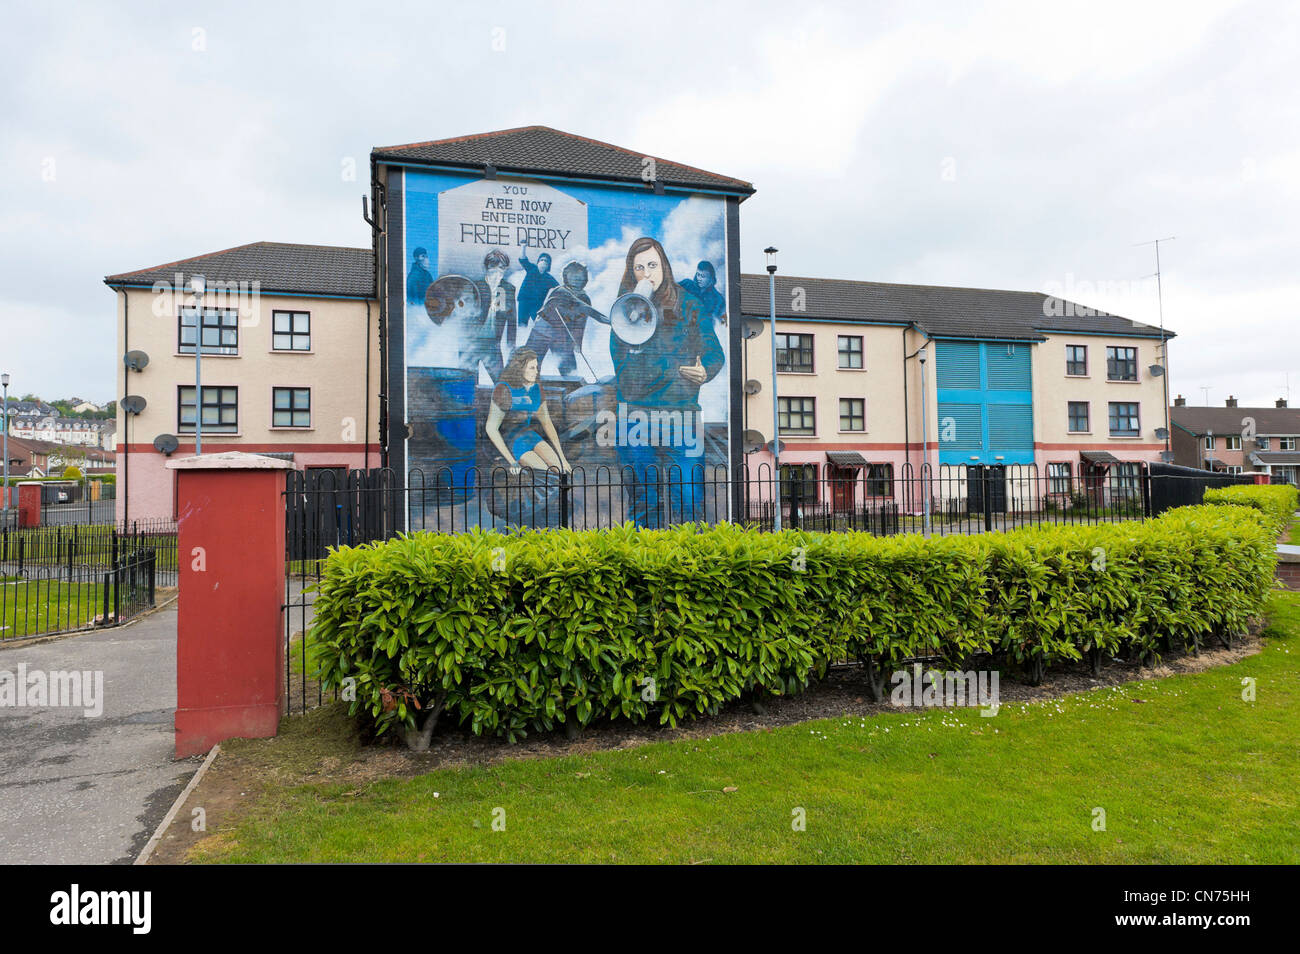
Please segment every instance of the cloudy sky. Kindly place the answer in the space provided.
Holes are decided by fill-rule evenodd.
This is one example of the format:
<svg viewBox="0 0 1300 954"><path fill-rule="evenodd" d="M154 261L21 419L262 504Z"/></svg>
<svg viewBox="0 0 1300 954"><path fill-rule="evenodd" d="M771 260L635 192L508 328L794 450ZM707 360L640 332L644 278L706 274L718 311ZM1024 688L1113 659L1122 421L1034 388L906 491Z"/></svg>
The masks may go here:
<svg viewBox="0 0 1300 954"><path fill-rule="evenodd" d="M753 181L759 192L742 206L742 265L758 271L765 245L777 245L783 274L1053 291L1144 321L1158 321L1151 238L1177 237L1161 249L1173 388L1191 399L1272 405L1289 380L1300 401L1300 94L1300 9L1285 2L843 3L486 3L25 4L8 6L0 50L0 244L0 365L14 374L13 391L106 400L115 395L114 300L102 276L257 240L368 245L360 210L369 148L540 123Z"/></svg>

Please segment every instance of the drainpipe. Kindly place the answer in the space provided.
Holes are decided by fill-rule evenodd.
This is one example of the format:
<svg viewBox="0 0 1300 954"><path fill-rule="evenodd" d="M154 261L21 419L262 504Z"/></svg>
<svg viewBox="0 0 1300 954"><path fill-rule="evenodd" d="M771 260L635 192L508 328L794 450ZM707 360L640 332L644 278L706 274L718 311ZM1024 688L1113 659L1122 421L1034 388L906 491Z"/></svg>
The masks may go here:
<svg viewBox="0 0 1300 954"><path fill-rule="evenodd" d="M129 426L131 415L121 413L123 431L123 488L123 530L129 527ZM124 356L129 350L129 297L126 289L122 288L123 306ZM127 385L129 373L123 360L122 371L124 384L121 394L125 395L129 389ZM121 396L114 407L120 412Z"/></svg>

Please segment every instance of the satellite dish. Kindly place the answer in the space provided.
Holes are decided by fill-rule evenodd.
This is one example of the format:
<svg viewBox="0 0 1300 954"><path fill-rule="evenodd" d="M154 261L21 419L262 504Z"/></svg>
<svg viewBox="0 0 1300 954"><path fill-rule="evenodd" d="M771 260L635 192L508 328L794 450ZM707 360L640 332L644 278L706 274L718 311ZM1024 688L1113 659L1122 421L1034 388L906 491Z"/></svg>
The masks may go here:
<svg viewBox="0 0 1300 954"><path fill-rule="evenodd" d="M153 442L153 446L161 453L168 456L178 448L178 440L176 436L168 433L158 435Z"/></svg>
<svg viewBox="0 0 1300 954"><path fill-rule="evenodd" d="M141 371L149 364L149 357L144 351L138 350L133 350L127 352L124 356L124 364L128 370Z"/></svg>
<svg viewBox="0 0 1300 954"><path fill-rule="evenodd" d="M760 393L762 389L761 381L751 379L745 382L744 389L745 393L751 395Z"/></svg>
<svg viewBox="0 0 1300 954"><path fill-rule="evenodd" d="M1159 456L1163 462L1170 463L1174 462L1175 454L1171 451L1162 451Z"/></svg>
<svg viewBox="0 0 1300 954"><path fill-rule="evenodd" d="M743 320L742 329L743 338L748 339L756 338L762 334L765 326L763 322L759 320L751 318L747 318Z"/></svg>
<svg viewBox="0 0 1300 954"><path fill-rule="evenodd" d="M1163 427L1155 428L1155 437L1158 439L1163 440L1167 438L1169 433L1167 429Z"/></svg>
<svg viewBox="0 0 1300 954"><path fill-rule="evenodd" d="M744 453L753 453L763 449L766 443L764 435L759 431L750 429L743 432L742 439L743 449Z"/></svg>
<svg viewBox="0 0 1300 954"><path fill-rule="evenodd" d="M774 441L765 445L765 448L777 456L785 450L786 446L784 442ZM772 444L776 444L775 448L773 448Z"/></svg>
<svg viewBox="0 0 1300 954"><path fill-rule="evenodd" d="M1164 374L1163 366L1158 364L1149 365L1149 373L1153 376L1158 377Z"/></svg>
<svg viewBox="0 0 1300 954"><path fill-rule="evenodd" d="M138 414L142 412L147 405L147 401L143 396L137 395L127 395L122 400L121 405L126 412L130 414Z"/></svg>

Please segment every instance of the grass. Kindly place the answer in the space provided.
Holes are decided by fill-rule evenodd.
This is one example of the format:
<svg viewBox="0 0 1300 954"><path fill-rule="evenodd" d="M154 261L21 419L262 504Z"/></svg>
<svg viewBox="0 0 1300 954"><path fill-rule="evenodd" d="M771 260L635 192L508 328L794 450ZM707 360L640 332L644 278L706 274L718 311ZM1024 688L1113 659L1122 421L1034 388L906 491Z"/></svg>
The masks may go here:
<svg viewBox="0 0 1300 954"><path fill-rule="evenodd" d="M104 588L103 584L68 582L51 579L5 581L0 584L0 640L23 637L83 628L92 624L96 616L103 612ZM109 605L112 612L113 586L108 586Z"/></svg>
<svg viewBox="0 0 1300 954"><path fill-rule="evenodd" d="M267 784L230 827L195 847L190 859L208 862L443 861L456 862L803 862L1292 863L1300 854L1300 753L1295 729L1300 714L1300 595L1276 594L1264 651L1232 665L1185 676L1135 682L1038 704L1007 706L993 719L972 710L938 710L823 720L773 730L673 741L624 750L433 771L413 778L356 783ZM324 759L348 759L358 751L354 727L337 705L288 722L278 740L228 743L225 755L265 780L320 771ZM1256 702L1243 701L1242 679L1256 680ZM1093 830L1096 808L1105 810L1105 831ZM793 830L801 809L807 830Z"/></svg>

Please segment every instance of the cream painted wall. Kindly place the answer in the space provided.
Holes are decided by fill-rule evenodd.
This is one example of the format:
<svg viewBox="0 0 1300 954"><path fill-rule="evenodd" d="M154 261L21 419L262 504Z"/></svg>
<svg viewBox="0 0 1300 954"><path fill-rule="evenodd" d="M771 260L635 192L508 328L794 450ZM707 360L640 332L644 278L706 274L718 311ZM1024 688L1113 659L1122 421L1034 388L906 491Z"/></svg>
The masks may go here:
<svg viewBox="0 0 1300 954"><path fill-rule="evenodd" d="M371 302L368 328L366 301L269 295L225 301L210 293L204 307L241 307L237 356L203 355L203 385L238 387L238 433L204 433L203 451L232 450L294 452L296 464L366 466L366 347L370 346L369 466L379 466L378 427L380 369L377 303ZM168 432L182 440L178 455L193 453L193 434L181 434L177 417L177 387L194 383L194 354L178 354L178 298L171 292L129 288L129 341L125 324L124 292L115 292L117 317L118 453L129 443L129 462L118 456L119 519L127 502L121 488L128 482L131 516L171 516L171 478L163 466L165 458L151 447L155 437ZM272 349L272 311L308 311L311 315L311 352L277 352ZM311 388L311 425L307 428L275 428L272 423L272 387ZM127 349L147 352L150 362L142 372L126 371L120 360ZM121 407L120 396L134 393L147 399L143 413L130 417Z"/></svg>
<svg viewBox="0 0 1300 954"><path fill-rule="evenodd" d="M1082 449L1106 449L1122 460L1157 460L1164 444L1155 434L1157 428L1165 427L1164 379L1149 372L1150 365L1161 363L1159 339L1086 335L1049 334L1046 341L1036 345L1033 350L1034 420L1036 446L1041 458L1065 460ZM1107 380L1106 351L1108 346L1137 347L1138 379L1136 383ZM1135 402L1139 404L1140 435L1135 438L1111 437L1108 424L1110 402ZM1088 433L1073 433L1068 428L1068 403L1072 401L1087 401L1090 406L1090 427ZM1088 375L1080 377L1066 375L1066 345L1081 345L1087 347Z"/></svg>

